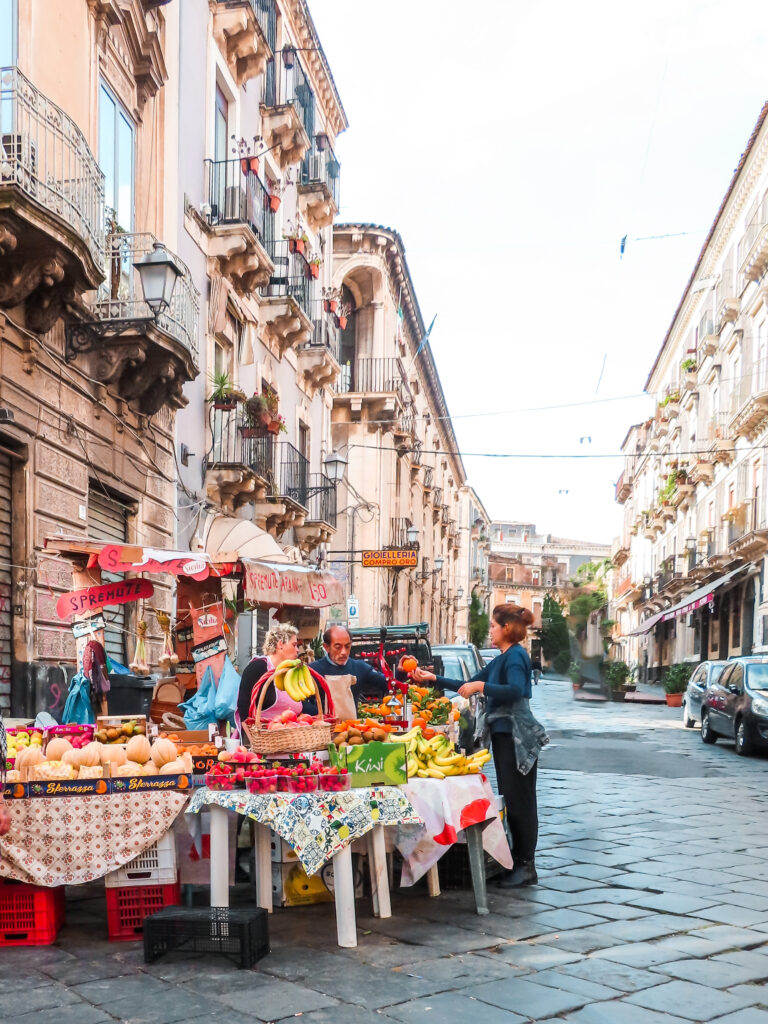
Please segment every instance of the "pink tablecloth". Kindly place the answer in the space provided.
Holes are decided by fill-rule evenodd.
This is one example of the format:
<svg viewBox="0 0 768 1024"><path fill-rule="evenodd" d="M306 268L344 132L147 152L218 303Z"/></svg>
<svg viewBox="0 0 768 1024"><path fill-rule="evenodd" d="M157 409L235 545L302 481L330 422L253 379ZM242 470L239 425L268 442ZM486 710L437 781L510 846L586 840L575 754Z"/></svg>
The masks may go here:
<svg viewBox="0 0 768 1024"><path fill-rule="evenodd" d="M145 792L104 795L7 800L12 820L11 829L0 841L0 876L49 887L92 881L127 863L159 839L172 825L187 803L188 795L174 791Z"/></svg>
<svg viewBox="0 0 768 1024"><path fill-rule="evenodd" d="M404 859L402 885L411 885L430 869L453 843L465 841L461 832L468 826L483 823L483 848L504 867L512 868L512 860L506 836L496 805L496 797L486 777L479 775L449 777L444 780L413 778L402 788L416 812L426 822L424 827L399 829L394 842Z"/></svg>

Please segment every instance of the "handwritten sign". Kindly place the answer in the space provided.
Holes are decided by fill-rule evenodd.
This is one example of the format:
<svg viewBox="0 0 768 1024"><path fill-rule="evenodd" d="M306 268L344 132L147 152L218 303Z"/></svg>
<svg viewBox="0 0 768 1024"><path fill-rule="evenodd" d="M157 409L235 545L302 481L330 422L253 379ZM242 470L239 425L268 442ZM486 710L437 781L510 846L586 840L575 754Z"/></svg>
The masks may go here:
<svg viewBox="0 0 768 1024"><path fill-rule="evenodd" d="M85 636L92 636L96 631L105 629L105 621L103 615L98 614L89 618L74 621L71 627L75 639L79 639Z"/></svg>
<svg viewBox="0 0 768 1024"><path fill-rule="evenodd" d="M56 608L59 618L64 619L106 606L131 602L154 595L154 588L151 582L143 579L126 579L87 588L62 595L58 600Z"/></svg>
<svg viewBox="0 0 768 1024"><path fill-rule="evenodd" d="M339 581L329 573L293 569L289 567L280 570L246 561L244 575L245 596L250 601L274 607L282 605L287 605L308 608L319 608L343 602L343 590Z"/></svg>
<svg viewBox="0 0 768 1024"><path fill-rule="evenodd" d="M362 551L362 567L378 567L393 568L416 567L418 563L418 555L416 550L410 549L385 549L374 551Z"/></svg>
<svg viewBox="0 0 768 1024"><path fill-rule="evenodd" d="M192 559L189 552L164 552L140 548L106 545L98 555L99 566L105 571L116 573L131 572L171 573L175 575L186 576L199 580L207 579L211 566L201 558Z"/></svg>

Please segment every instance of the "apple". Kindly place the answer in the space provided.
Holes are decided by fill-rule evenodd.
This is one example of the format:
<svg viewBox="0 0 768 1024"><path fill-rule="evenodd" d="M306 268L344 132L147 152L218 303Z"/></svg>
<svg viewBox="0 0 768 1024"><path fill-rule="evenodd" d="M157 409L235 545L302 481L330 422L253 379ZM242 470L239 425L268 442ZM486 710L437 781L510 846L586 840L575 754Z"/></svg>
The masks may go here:
<svg viewBox="0 0 768 1024"><path fill-rule="evenodd" d="M285 724L296 722L298 717L295 711L291 710L286 710L279 716L279 720Z"/></svg>

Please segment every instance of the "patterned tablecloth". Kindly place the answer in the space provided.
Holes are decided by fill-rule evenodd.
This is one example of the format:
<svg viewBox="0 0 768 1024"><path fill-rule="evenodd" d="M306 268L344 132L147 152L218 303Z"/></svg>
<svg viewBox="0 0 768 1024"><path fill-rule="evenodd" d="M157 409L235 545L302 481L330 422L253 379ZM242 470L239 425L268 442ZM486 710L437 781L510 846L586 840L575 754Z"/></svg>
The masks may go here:
<svg viewBox="0 0 768 1024"><path fill-rule="evenodd" d="M401 885L409 886L421 877L437 862L451 844L465 841L461 833L467 826L485 823L483 830L483 848L504 867L512 868L512 860L504 828L496 808L496 798L486 778L481 775L452 776L444 780L413 778L401 789L425 824L418 829L407 827L399 828L393 842L404 858Z"/></svg>
<svg viewBox="0 0 768 1024"><path fill-rule="evenodd" d="M127 863L154 843L169 829L188 801L188 794L171 791L155 792L148 791L122 794L19 799L5 801L12 818L10 831L0 839L0 876L49 887L90 882Z"/></svg>
<svg viewBox="0 0 768 1024"><path fill-rule="evenodd" d="M291 845L308 875L313 875L337 852L364 835L376 825L401 826L406 824L423 825L422 820L414 810L406 794L399 787L370 787L335 793L273 794L250 794L245 790L215 791L205 788L199 789L193 794L187 814L197 813L205 806L214 804L249 817L268 826Z"/></svg>

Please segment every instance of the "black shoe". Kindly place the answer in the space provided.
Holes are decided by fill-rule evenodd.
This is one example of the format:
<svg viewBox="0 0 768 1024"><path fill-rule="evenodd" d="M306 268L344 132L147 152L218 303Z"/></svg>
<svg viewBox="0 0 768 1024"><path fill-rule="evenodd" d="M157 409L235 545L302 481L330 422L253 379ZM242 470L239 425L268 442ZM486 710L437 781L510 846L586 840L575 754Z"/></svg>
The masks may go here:
<svg viewBox="0 0 768 1024"><path fill-rule="evenodd" d="M534 885L538 883L538 878L534 861L519 861L511 872L504 877L499 884L501 888L514 888Z"/></svg>

